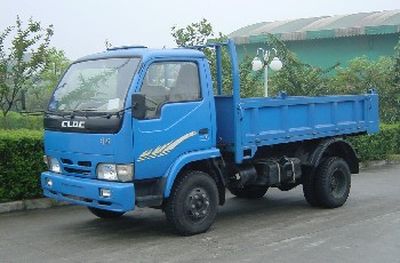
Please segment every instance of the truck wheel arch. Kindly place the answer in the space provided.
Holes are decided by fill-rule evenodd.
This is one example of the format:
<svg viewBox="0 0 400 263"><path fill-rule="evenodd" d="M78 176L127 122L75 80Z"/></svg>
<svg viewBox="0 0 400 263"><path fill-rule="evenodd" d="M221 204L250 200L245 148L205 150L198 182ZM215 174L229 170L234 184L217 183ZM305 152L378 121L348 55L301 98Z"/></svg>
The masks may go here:
<svg viewBox="0 0 400 263"><path fill-rule="evenodd" d="M313 152L309 155L308 162L311 165L315 168L318 167L325 157L330 156L337 156L342 158L348 163L351 173L355 174L359 173L359 158L353 147L350 142L346 141L342 138L333 138L319 142Z"/></svg>
<svg viewBox="0 0 400 263"><path fill-rule="evenodd" d="M186 153L178 157L168 170L165 176L165 180L164 193L163 191L164 198L168 198L170 194L176 178L179 176L180 172L188 168L193 168L202 171L206 172L212 177L216 180L217 186L219 191L220 199L221 206L225 200L225 185L224 180L222 174L219 170L215 160L221 157L219 149L215 148L210 149Z"/></svg>

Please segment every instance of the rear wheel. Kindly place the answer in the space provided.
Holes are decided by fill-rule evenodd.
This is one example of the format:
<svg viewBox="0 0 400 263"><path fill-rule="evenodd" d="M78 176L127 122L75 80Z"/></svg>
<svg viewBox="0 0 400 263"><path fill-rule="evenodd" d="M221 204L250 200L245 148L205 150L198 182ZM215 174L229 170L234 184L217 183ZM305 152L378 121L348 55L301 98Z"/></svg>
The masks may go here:
<svg viewBox="0 0 400 263"><path fill-rule="evenodd" d="M351 182L351 173L347 163L341 158L337 157L330 157L325 160L319 167L315 178L316 194L319 204L324 207L329 208L334 208L342 206L346 201L348 197L350 192Z"/></svg>
<svg viewBox="0 0 400 263"><path fill-rule="evenodd" d="M182 176L178 178L166 203L165 210L167 219L174 227L179 234L186 235L191 235L201 233L207 231L214 221L217 213L218 201L218 190L215 180L205 173L201 171L188 171Z"/></svg>
<svg viewBox="0 0 400 263"><path fill-rule="evenodd" d="M239 198L254 199L258 199L263 197L266 193L269 187L265 186L253 185L249 185L241 188L236 187L232 188L229 188L229 189L231 193Z"/></svg>
<svg viewBox="0 0 400 263"><path fill-rule="evenodd" d="M316 207L320 205L319 202L316 191L315 180L314 172L310 169L306 169L308 170L304 171L302 176L303 178L303 193L306 200L309 204L311 206Z"/></svg>
<svg viewBox="0 0 400 263"><path fill-rule="evenodd" d="M96 208L92 207L88 207L89 211L95 215L100 218L107 219L119 218L120 217L125 213L123 212L117 212L106 210Z"/></svg>

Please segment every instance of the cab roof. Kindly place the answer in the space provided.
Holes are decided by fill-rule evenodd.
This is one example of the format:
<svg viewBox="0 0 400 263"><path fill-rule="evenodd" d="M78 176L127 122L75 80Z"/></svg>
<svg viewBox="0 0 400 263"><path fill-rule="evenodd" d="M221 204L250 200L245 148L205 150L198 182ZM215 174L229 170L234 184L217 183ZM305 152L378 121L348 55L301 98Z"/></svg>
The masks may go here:
<svg viewBox="0 0 400 263"><path fill-rule="evenodd" d="M141 47L125 47L108 49L108 50L90 55L82 57L75 61L76 62L87 60L101 59L105 58L118 57L142 57L143 59L156 58L169 57L174 58L172 57L178 58L182 57L187 58L203 58L205 57L204 53L200 51L195 49L185 48L161 49L152 49L140 46Z"/></svg>

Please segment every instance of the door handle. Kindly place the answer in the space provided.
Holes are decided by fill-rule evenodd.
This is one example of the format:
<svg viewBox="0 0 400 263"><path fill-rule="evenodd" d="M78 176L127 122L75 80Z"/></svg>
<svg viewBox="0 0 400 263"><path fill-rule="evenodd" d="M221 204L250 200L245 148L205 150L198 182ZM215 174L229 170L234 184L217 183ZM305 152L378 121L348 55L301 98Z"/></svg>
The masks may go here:
<svg viewBox="0 0 400 263"><path fill-rule="evenodd" d="M198 131L199 135L204 135L209 133L209 129L207 128L203 128Z"/></svg>

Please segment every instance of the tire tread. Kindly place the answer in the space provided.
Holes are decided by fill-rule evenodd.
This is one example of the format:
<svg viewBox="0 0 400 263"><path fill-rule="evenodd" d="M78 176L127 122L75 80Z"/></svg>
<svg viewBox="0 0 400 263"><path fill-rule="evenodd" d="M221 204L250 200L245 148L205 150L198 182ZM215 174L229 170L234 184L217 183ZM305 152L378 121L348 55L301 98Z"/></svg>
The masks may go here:
<svg viewBox="0 0 400 263"><path fill-rule="evenodd" d="M218 205L218 191L215 180L205 172L194 170L189 170L178 177L172 189L171 194L167 201L164 209L167 219L174 227L177 232L181 235L187 236L200 233L206 232L209 228L211 224L203 229L196 231L191 230L184 227L181 221L182 219L180 214L176 210L178 203L178 195L188 181L197 176L205 176L206 180L212 180L214 186L213 187L215 192L214 193L216 196L216 205Z"/></svg>
<svg viewBox="0 0 400 263"><path fill-rule="evenodd" d="M342 206L348 198L350 187L350 185L344 197L344 201L340 201L331 199L327 193L327 189L323 187L329 184L330 177L329 176L329 171L331 167L334 163L341 163L348 174L346 175L350 177L350 170L347 163L342 158L338 157L330 157L325 160L320 166L318 170L318 174L316 177L316 186L318 186L316 189L316 194L319 202L322 207L329 208L334 208ZM351 185L351 181L350 182Z"/></svg>

